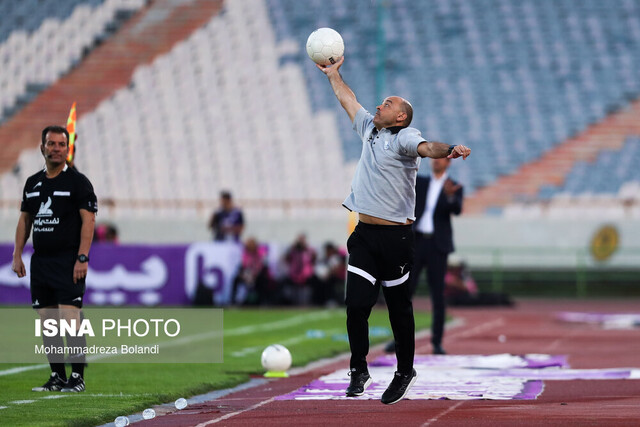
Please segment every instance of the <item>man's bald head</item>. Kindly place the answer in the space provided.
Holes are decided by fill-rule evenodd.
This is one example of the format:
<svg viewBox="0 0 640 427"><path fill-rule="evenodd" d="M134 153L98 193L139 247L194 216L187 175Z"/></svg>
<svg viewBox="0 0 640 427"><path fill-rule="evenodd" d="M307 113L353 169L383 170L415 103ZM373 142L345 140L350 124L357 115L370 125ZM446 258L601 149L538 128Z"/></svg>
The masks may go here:
<svg viewBox="0 0 640 427"><path fill-rule="evenodd" d="M376 108L376 113L373 120L375 127L379 130L384 127L391 127L395 126L406 127L411 123L413 114L413 109L410 103L401 97L397 96L391 96L384 99L381 105Z"/></svg>
<svg viewBox="0 0 640 427"><path fill-rule="evenodd" d="M402 125L406 127L407 127L411 124L413 115L413 108L409 101L403 98L397 97L401 100L400 107L401 111L405 113L406 113L407 116Z"/></svg>

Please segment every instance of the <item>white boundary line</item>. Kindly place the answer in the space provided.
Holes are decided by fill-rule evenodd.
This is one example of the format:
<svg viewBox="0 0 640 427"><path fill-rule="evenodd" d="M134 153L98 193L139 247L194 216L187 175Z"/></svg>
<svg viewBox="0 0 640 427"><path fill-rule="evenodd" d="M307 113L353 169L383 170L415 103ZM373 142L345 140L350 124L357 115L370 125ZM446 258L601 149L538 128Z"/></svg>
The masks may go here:
<svg viewBox="0 0 640 427"><path fill-rule="evenodd" d="M31 365L19 367L11 368L6 370L0 371L0 376L10 375L27 371L38 369L48 368L51 365L45 364L38 364L36 365Z"/></svg>
<svg viewBox="0 0 640 427"><path fill-rule="evenodd" d="M469 329L452 334L448 338L449 341L454 341L459 338L464 338L495 328L504 324L504 319L501 317L481 324ZM444 416L453 411L467 401L459 401L459 402L448 408L434 417L425 422L421 427L428 427Z"/></svg>
<svg viewBox="0 0 640 427"><path fill-rule="evenodd" d="M344 354L310 363L304 367L291 369L289 372L292 376L306 373L313 370L344 360L348 360L350 356L349 352ZM272 397L242 410L230 413L197 425L196 427L204 427L208 425L220 422L235 416L258 408L275 400L275 397ZM463 321L454 319L448 326L448 328L454 328L464 325ZM491 328L498 325L492 325L493 321L477 326L473 328L474 332L477 329ZM431 332L427 330L416 334L416 339L420 339L431 335ZM450 411L461 405L465 401L460 401L455 405L439 415L436 419ZM371 348L370 351L376 351L386 346L386 343L382 343ZM503 319L499 319L499 324L503 323ZM435 418L427 422L435 421ZM292 392L298 389L296 387Z"/></svg>
<svg viewBox="0 0 640 427"><path fill-rule="evenodd" d="M434 417L430 419L421 426L422 427L427 427L429 426L436 421L450 412L454 411L456 409L466 401L460 401Z"/></svg>
<svg viewBox="0 0 640 427"><path fill-rule="evenodd" d="M199 402L216 400L218 398L239 391L258 386L264 384L265 379L257 380L254 379L248 382L229 389L215 391L204 395L191 397L188 401L194 400ZM331 358L327 358L312 362L303 367L290 369L289 373L293 376L303 374L322 367L330 365L334 363L349 359L350 355L348 352ZM232 417L258 408L275 400L275 396L268 399L236 412L229 413L217 418L199 424L195 427L202 427L223 421ZM445 327L451 329L464 326L465 321L455 317L452 321L447 323ZM486 328L491 328L498 325L492 325L493 321L486 324L479 325L471 329L476 333L477 328L481 331ZM430 330L425 330L416 334L416 340L425 338L431 335ZM370 348L370 352L379 350L385 347L387 343L381 343ZM128 417L133 422L138 421L137 414L133 414ZM107 423L100 427L112 426L114 423ZM462 401L453 406L454 408L465 402ZM499 319L499 324L503 323L503 319ZM170 406L170 404L159 405L161 406ZM282 323L286 321L273 322L276 323ZM216 397L209 396L216 393ZM291 321L297 317L286 320ZM331 312L328 311L323 313L329 314ZM462 333L456 335L464 335ZM297 388L290 392L294 392ZM260 325L264 327L267 325Z"/></svg>
<svg viewBox="0 0 640 427"><path fill-rule="evenodd" d="M504 320L501 316L499 318L491 320L466 330L455 333L450 336L451 339L465 338L476 334L482 332L492 329L496 327L504 325Z"/></svg>
<svg viewBox="0 0 640 427"><path fill-rule="evenodd" d="M505 320L501 317L500 318L494 319L465 330L451 333L446 335L448 342L456 341L459 338L466 338L477 334L503 325ZM454 320L446 325L446 329L451 329L466 325L465 324L464 320L454 318ZM432 344L428 344L420 347L416 347L416 354L423 350ZM419 338L417 334L415 338Z"/></svg>
<svg viewBox="0 0 640 427"><path fill-rule="evenodd" d="M226 414L223 416L196 425L196 427L202 427L223 421L232 417L258 408L259 407L269 403L275 400L275 396L271 398L260 402L242 410Z"/></svg>
<svg viewBox="0 0 640 427"><path fill-rule="evenodd" d="M329 310L324 311L298 315L285 319L263 324L240 327L223 332L217 331L202 333L184 337L179 340L164 343L160 343L161 346L166 347L177 345L187 344L191 342L207 339L220 335L227 336L239 336L261 331L270 331L276 329L282 329L305 322L325 319L333 315L335 311ZM38 364L12 368L0 371L0 376L10 375L38 369L48 368L49 364ZM94 361L115 356L107 355L99 356L87 357L88 362Z"/></svg>

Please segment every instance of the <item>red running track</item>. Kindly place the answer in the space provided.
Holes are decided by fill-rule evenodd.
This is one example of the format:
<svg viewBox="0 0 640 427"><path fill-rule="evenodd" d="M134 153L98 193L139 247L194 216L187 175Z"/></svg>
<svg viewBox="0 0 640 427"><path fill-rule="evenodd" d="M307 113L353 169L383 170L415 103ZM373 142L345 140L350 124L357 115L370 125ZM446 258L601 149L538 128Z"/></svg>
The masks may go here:
<svg viewBox="0 0 640 427"><path fill-rule="evenodd" d="M275 397L292 391L321 376L342 368L349 369L346 355L339 360L285 379L271 380L266 384L146 421L139 425L160 426L203 426L207 425L258 426L398 425L407 426L640 426L640 380L591 380L545 381L545 389L537 400L512 400L502 401L480 400L453 401L447 400L404 400L390 407L374 400L273 401ZM446 330L444 346L450 354L521 354L534 353L567 355L570 367L580 369L613 368L640 368L640 329L626 330L605 330L596 325L560 322L555 316L562 311L605 313L640 313L640 302L632 300L579 301L553 300L518 301L515 308L450 308L449 313L463 324ZM429 354L431 350L428 338L420 338L417 343L417 354ZM371 351L371 360L381 355L383 346L376 346ZM428 308L428 300L416 300L415 306L418 310ZM504 343L497 340L500 335L506 336Z"/></svg>

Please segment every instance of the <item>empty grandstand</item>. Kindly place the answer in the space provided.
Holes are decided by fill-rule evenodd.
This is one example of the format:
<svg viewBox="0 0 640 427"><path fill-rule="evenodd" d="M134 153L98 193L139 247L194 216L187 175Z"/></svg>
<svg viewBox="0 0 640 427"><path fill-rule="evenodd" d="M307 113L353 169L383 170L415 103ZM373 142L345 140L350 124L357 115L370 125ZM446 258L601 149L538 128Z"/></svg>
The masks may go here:
<svg viewBox="0 0 640 427"><path fill-rule="evenodd" d="M71 0L62 2L30 0L21 1L0 1L0 60L4 72L0 76L0 124L6 121L21 108L35 98L37 94L63 76L83 58L92 48L118 29L121 23L144 4L146 0Z"/></svg>
<svg viewBox="0 0 640 427"><path fill-rule="evenodd" d="M0 197L4 217L14 217L24 179L42 164L36 141L44 119L63 123L72 101L79 99L77 167L90 176L103 203L102 214L115 219L175 218L204 222L221 189L230 189L255 220L345 218L340 203L346 194L360 146L324 78L305 55L304 40L313 29L327 25L339 31L345 40L347 61L342 71L363 105L371 111L389 93L407 97L414 104L414 124L429 139L471 146L474 154L465 162L454 162L450 173L464 184L468 196L467 213L506 215L556 215L553 206L594 206L612 217L638 218L640 171L634 167L640 142L635 101L640 93L640 1L628 0L614 2L558 0L432 0L428 1L308 0L177 1L73 0L55 8L47 2L0 2L5 17L0 28L1 93L0 138L13 141L0 160ZM208 7L189 27L176 29L188 11L196 14ZM158 48L142 36L155 24L152 38ZM104 80L84 80L98 76L104 69Z"/></svg>
<svg viewBox="0 0 640 427"><path fill-rule="evenodd" d="M454 162L451 169L471 193L478 188L490 186L501 176L512 174L605 118L611 113L625 108L640 94L640 5L637 1L603 2L595 0L585 1L526 0L515 2L507 0L454 1L446 0L422 1L365 2L354 0L318 1L301 4L293 0L268 0L278 38L303 40L310 27L332 26L342 33L347 47L348 65L343 68L345 77L361 97L361 103L371 109L379 102L373 90L378 50L386 48L383 65L388 77L385 94L396 93L411 100L415 109L414 123L430 138L474 147L474 154L465 162ZM319 109L335 103L314 68L300 51L297 58L302 64L311 89L313 106ZM346 117L340 116L339 121L347 159L358 158L359 149ZM371 23L381 22L386 44L378 43L378 32ZM628 179L640 180L637 173Z"/></svg>

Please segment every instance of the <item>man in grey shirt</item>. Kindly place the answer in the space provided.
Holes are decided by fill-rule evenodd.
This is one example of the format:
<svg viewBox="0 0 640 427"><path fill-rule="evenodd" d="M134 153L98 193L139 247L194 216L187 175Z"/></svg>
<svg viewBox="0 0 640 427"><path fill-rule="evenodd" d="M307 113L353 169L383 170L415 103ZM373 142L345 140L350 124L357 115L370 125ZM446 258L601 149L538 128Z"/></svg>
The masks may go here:
<svg viewBox="0 0 640 427"><path fill-rule="evenodd" d="M412 224L415 219L415 183L421 157L440 158L466 158L471 150L463 145L454 146L425 140L417 129L410 128L413 112L411 104L399 96L389 96L377 108L374 117L360 105L355 95L338 72L344 61L344 57L332 66L316 65L326 75L337 98L347 113L363 143L362 152L352 183L351 192L342 205L359 214L359 222L347 243L349 256L345 303L347 307L347 328L351 352L350 369L350 384L346 391L347 396L361 396L372 381L368 371L366 357L369 350L368 319L382 287L396 344L397 370L391 383L382 396L382 403L393 404L405 397L417 376L413 363L415 347L415 326L408 278L413 263L414 241Z"/></svg>

